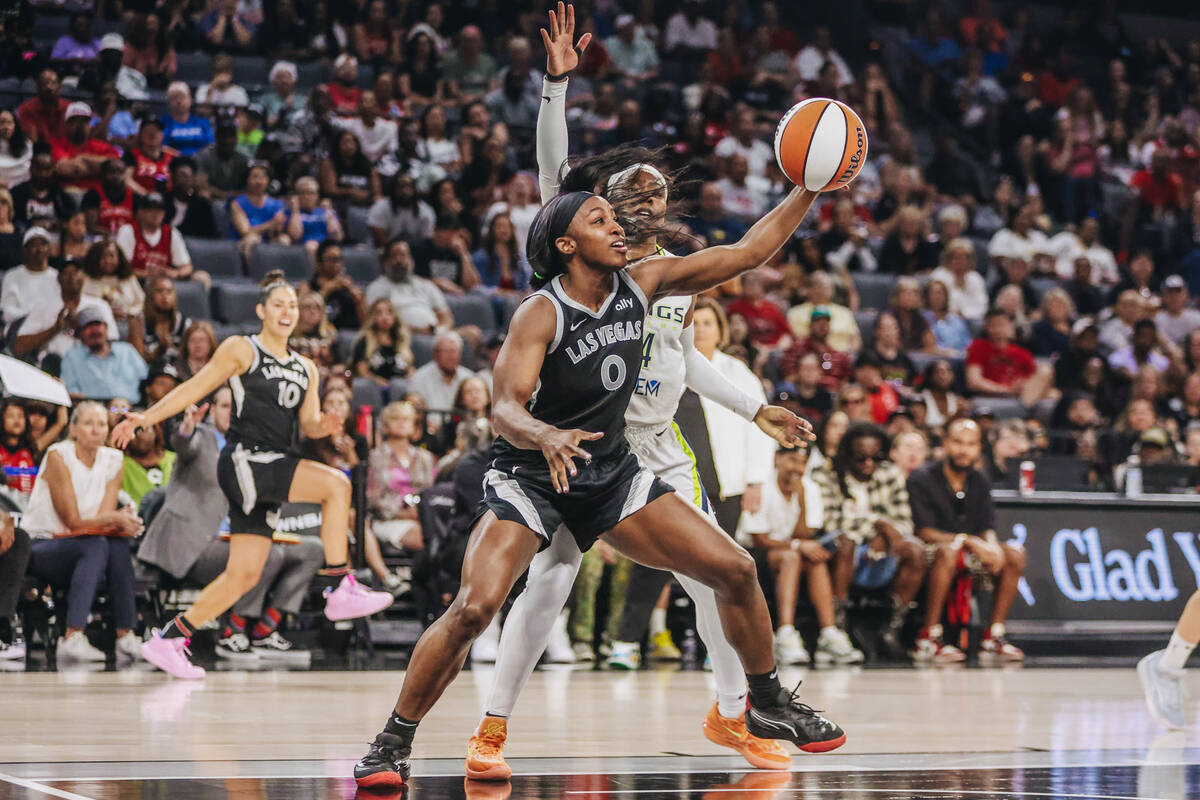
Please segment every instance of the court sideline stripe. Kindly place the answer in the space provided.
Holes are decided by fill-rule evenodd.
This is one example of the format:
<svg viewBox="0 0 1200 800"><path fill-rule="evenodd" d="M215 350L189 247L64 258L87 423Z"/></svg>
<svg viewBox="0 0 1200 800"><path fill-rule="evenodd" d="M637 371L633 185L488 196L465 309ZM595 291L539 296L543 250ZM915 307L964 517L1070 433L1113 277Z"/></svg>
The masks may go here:
<svg viewBox="0 0 1200 800"><path fill-rule="evenodd" d="M54 788L37 782L0 773L0 780L24 788L39 792L65 800L95 800L95 799L67 791Z"/></svg>
<svg viewBox="0 0 1200 800"><path fill-rule="evenodd" d="M884 788L830 787L815 788L801 787L767 788L718 787L705 790L705 794L726 793L740 794L757 793L770 793L770 797L778 797L781 791L790 791L794 795L836 792L875 793L890 793L915 791L919 794L927 794L953 796L971 795L1018 797L1081 798L1085 800L1171 800L1167 798L1151 798L1123 795L1116 796L1078 793L948 789L925 789L915 790L910 787ZM563 795L638 795L642 794L683 795L692 793L694 789L607 789L603 790L567 790Z"/></svg>

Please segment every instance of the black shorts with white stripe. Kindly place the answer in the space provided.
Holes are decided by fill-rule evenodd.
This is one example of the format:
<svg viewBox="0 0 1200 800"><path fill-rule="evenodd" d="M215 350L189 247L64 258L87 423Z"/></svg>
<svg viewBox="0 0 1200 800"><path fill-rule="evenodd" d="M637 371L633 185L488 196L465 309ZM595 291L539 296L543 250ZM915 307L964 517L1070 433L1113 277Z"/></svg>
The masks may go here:
<svg viewBox="0 0 1200 800"><path fill-rule="evenodd" d="M561 525L574 537L582 551L588 550L598 538L623 520L659 497L673 492L672 488L644 467L633 453L625 449L609 456L595 459L586 463L576 459L578 474L569 480L569 492L558 494L552 484L548 466L544 460L500 453L492 462L484 478L484 496L478 514L491 510L500 519L523 525L547 541Z"/></svg>
<svg viewBox="0 0 1200 800"><path fill-rule="evenodd" d="M279 506L288 499L293 477L301 459L294 455L273 451L247 449L239 444L227 443L219 456L217 473L219 484L229 503L230 530L232 534L251 534L272 537L275 529L275 519Z"/></svg>

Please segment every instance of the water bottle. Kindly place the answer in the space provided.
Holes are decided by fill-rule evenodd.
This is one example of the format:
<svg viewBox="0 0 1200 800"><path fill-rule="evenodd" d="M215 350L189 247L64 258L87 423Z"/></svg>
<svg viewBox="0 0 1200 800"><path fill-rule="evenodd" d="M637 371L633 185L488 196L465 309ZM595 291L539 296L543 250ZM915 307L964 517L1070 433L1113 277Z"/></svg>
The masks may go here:
<svg viewBox="0 0 1200 800"><path fill-rule="evenodd" d="M1125 486L1125 495L1128 497L1140 497L1143 493L1143 478L1140 459L1138 455L1134 454L1129 457L1126 463Z"/></svg>
<svg viewBox="0 0 1200 800"><path fill-rule="evenodd" d="M688 627L685 632L681 646L681 660L684 665L695 666L698 659L698 639L694 630Z"/></svg>

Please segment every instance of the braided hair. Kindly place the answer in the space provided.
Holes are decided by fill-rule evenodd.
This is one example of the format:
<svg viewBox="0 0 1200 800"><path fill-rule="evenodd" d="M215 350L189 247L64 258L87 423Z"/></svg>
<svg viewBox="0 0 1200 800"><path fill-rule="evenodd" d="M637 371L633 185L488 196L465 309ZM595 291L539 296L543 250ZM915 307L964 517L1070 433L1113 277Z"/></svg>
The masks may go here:
<svg viewBox="0 0 1200 800"><path fill-rule="evenodd" d="M850 470L853 459L853 447L855 442L861 439L873 438L879 441L881 446L880 453L882 457L890 448L889 438L882 428L872 423L864 422L858 422L851 425L841 439L832 459L832 466L838 482L839 488L844 498L849 496L849 491L845 477Z"/></svg>

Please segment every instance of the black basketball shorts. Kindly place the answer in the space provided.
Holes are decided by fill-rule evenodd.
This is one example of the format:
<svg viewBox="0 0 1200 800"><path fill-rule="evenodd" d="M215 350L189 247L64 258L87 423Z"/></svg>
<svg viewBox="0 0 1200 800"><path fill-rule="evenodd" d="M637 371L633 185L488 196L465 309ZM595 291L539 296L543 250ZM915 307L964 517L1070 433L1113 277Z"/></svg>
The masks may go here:
<svg viewBox="0 0 1200 800"><path fill-rule="evenodd" d="M232 534L251 534L273 537L278 507L288 499L293 477L301 458L286 453L245 449L241 444L227 444L220 454L218 462L218 482L229 503L230 530Z"/></svg>
<svg viewBox="0 0 1200 800"><path fill-rule="evenodd" d="M587 551L600 536L652 501L675 490L642 465L636 455L627 450L590 461L575 460L578 474L568 479L569 491L563 495L555 491L548 466L539 453L536 458L500 454L494 459L484 477L484 495L478 514L491 510L500 519L524 525L548 542L561 525L574 537L581 551Z"/></svg>

